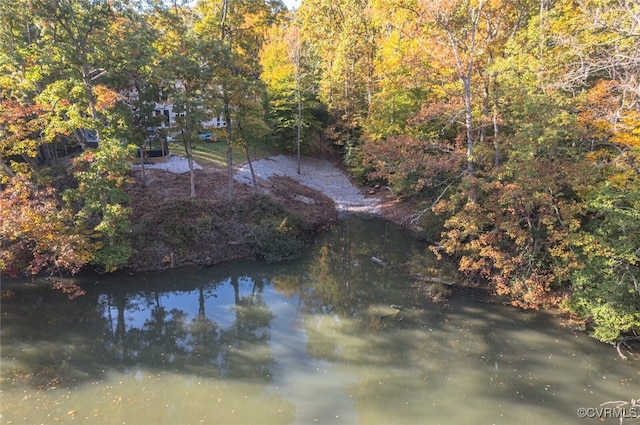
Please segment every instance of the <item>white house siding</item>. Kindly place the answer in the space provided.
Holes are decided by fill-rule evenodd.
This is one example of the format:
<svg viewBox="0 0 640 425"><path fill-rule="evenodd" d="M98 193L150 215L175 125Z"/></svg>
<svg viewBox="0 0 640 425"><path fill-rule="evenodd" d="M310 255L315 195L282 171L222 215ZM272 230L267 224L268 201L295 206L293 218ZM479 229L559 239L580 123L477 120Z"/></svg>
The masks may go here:
<svg viewBox="0 0 640 425"><path fill-rule="evenodd" d="M162 116L166 117L158 128L176 127L177 125L176 117L177 118L181 115L173 111L173 106L172 102L169 101L165 102L154 102L153 117ZM137 89L133 88L129 90L121 92L122 99L130 108L135 113L140 111L133 107L139 98ZM206 129L215 128L225 128L227 124L225 120L222 117L219 116L211 118L213 119L201 122L202 127Z"/></svg>

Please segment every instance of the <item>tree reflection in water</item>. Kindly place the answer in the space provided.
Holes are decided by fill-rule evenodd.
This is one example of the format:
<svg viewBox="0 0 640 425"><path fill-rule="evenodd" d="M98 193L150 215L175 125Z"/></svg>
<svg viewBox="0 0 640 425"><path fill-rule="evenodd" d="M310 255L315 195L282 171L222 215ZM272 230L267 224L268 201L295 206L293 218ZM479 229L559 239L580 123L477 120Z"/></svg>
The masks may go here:
<svg viewBox="0 0 640 425"><path fill-rule="evenodd" d="M138 366L142 367L185 372L211 377L266 379L270 376L269 365L273 362L268 349L269 336L268 328L273 316L262 296L266 279L260 276L255 278L233 274L219 281L198 282L195 288L169 291L163 288L127 294L123 291L115 291L103 294L98 298L109 318L116 317L116 321L110 320L110 329L103 334L105 344L113 358L118 360L122 367ZM232 295L233 305L214 305L207 300L219 298L221 294ZM227 320L231 313L234 321L221 327L217 319Z"/></svg>
<svg viewBox="0 0 640 425"><path fill-rule="evenodd" d="M350 219L326 233L302 260L286 264L242 263L153 275L109 277L99 284L86 285L87 294L72 301L47 289L24 285L2 304L2 363L3 419L33 423L48 423L48 409L77 409L80 399L90 410L104 414L102 423L135 422L138 404L158 410L157 423L311 423L315 421L353 423L424 423L424 417L435 423L517 423L526 416L530 422L575 423L575 408L634 396L627 391L638 371L633 366L609 361L616 353L581 335L573 335L546 316L478 302L470 296L453 296L447 305L429 303L412 290L405 264L412 249L421 249L407 236L382 223ZM389 263L385 268L371 261L373 255ZM60 393L39 388L66 388ZM69 402L58 394L73 394ZM469 409L458 409L462 399Z"/></svg>

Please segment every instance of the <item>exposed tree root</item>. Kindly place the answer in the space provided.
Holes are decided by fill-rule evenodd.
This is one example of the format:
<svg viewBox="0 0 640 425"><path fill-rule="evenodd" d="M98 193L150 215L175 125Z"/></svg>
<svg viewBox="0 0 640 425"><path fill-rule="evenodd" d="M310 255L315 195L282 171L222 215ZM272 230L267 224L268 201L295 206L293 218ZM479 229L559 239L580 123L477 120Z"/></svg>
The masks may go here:
<svg viewBox="0 0 640 425"><path fill-rule="evenodd" d="M628 360L628 356L623 353L622 351L626 349L628 355L634 357L639 355L631 346L628 342L635 341L640 341L640 336L630 336L624 338L617 342L616 347L618 353L620 357L624 360Z"/></svg>
<svg viewBox="0 0 640 425"><path fill-rule="evenodd" d="M417 281L436 283L438 283L450 286L454 286L456 282L446 280L436 277L425 276L419 275L411 275L410 278Z"/></svg>

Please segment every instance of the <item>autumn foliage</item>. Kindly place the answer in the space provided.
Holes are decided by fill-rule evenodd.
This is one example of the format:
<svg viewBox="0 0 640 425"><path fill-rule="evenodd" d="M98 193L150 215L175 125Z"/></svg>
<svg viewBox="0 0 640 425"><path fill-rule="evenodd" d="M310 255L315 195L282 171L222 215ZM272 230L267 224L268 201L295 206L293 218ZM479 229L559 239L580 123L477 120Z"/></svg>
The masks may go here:
<svg viewBox="0 0 640 425"><path fill-rule="evenodd" d="M297 13L303 34L316 49L318 65L323 71L319 86L334 120L333 128L348 130L326 134L344 148L345 162L358 176L364 172L372 183L388 185L395 193L423 204L413 219L432 237L432 251L456 259L460 271L477 283L510 300L515 305L526 308L563 307L583 323L600 340L612 342L624 335L640 333L640 241L639 168L640 127L638 78L638 11L629 2L578 1L537 2L493 1L353 1L305 0ZM352 50L339 48L346 39L362 48ZM438 236L434 228L444 229Z"/></svg>
<svg viewBox="0 0 640 425"><path fill-rule="evenodd" d="M61 206L53 188L39 189L26 179L15 177L0 193L0 212L2 216L0 223L0 238L2 242L0 249L0 266L3 272L14 277L24 270L32 274L36 274L42 271L67 271L76 272L92 258L94 248L84 233L74 227L70 216Z"/></svg>
<svg viewBox="0 0 640 425"><path fill-rule="evenodd" d="M186 113L180 120L188 152L198 130L196 117L208 110L225 113L229 176L233 173L231 149L271 135L282 140L295 131L302 146L319 141L333 143L357 180L377 187L388 186L395 194L419 204L415 216L408 218L430 236L432 251L452 258L469 279L523 308L562 307L599 339L610 343L640 332L640 51L638 8L634 2L594 0L521 1L508 0L303 0L294 14L281 10L278 2L199 2L150 10L124 10L119 3L101 2L18 0L0 11L0 168L1 234L0 259L5 273L79 269L84 263L114 271L131 256L126 158L132 154L122 141L141 137L145 124L163 117L145 117L143 102L135 113L124 111L119 92L133 84L150 100L173 95ZM66 186L43 170L55 169L56 147L61 143L80 145L82 155L67 164ZM90 129L100 137L101 147L94 151L83 146L82 129ZM169 82L180 80L185 89L181 96Z"/></svg>

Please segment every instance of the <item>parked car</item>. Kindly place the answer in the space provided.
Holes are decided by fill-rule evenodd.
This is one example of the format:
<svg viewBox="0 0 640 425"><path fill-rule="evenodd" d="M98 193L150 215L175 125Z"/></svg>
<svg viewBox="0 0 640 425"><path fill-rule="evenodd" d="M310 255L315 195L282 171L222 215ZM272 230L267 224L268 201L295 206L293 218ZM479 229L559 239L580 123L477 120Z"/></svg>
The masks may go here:
<svg viewBox="0 0 640 425"><path fill-rule="evenodd" d="M199 135L200 140L206 142L212 142L213 140L214 135L211 133L203 133Z"/></svg>
<svg viewBox="0 0 640 425"><path fill-rule="evenodd" d="M93 148L98 148L98 146L97 131L93 130L85 129L82 130L84 136L84 140L86 147Z"/></svg>

